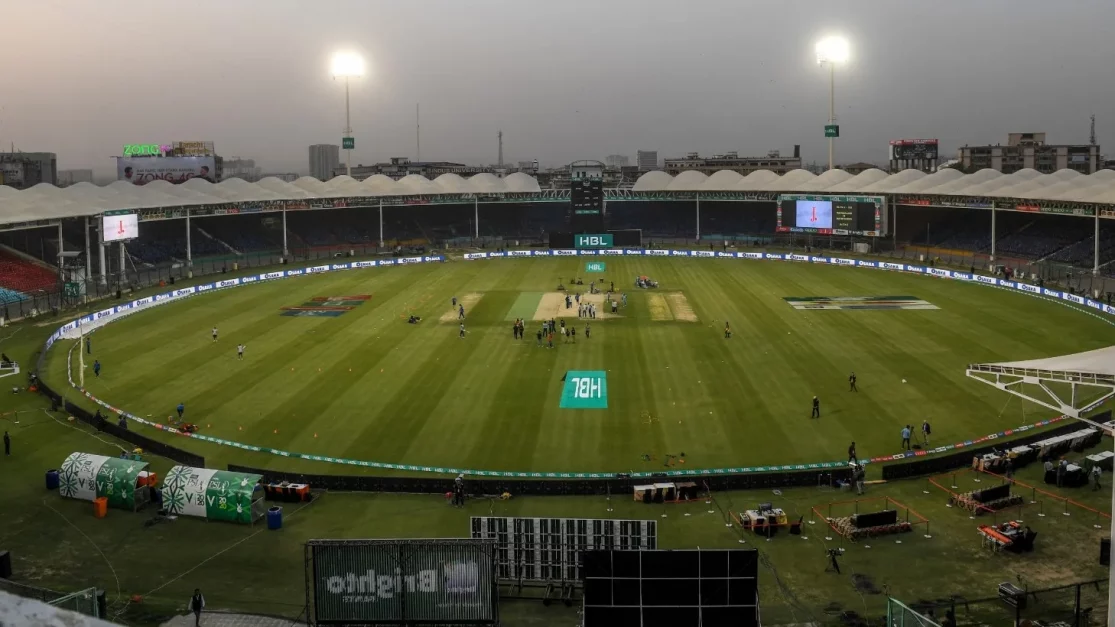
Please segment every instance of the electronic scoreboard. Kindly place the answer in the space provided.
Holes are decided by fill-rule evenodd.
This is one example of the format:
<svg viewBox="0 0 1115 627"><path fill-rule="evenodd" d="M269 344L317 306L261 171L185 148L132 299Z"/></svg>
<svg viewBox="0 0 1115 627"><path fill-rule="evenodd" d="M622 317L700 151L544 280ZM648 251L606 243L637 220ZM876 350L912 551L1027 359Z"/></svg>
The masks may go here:
<svg viewBox="0 0 1115 627"><path fill-rule="evenodd" d="M602 232L604 225L604 192L602 179L596 178L582 178L571 181L570 198L570 214L569 224L574 232Z"/></svg>
<svg viewBox="0 0 1115 627"><path fill-rule="evenodd" d="M840 235L883 236L885 229L884 224L886 211L885 198L873 196L803 195L789 194L779 196L777 215L777 231L786 232Z"/></svg>

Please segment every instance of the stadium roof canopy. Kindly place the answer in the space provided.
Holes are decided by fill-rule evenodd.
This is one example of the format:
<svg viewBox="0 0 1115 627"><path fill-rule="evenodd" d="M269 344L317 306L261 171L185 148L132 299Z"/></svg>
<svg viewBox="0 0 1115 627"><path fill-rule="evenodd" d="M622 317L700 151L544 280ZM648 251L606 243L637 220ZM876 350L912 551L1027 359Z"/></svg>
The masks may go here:
<svg viewBox="0 0 1115 627"><path fill-rule="evenodd" d="M969 365L965 371L968 377L1019 397L1076 418L1115 396L1115 346L1085 352L1048 358L1019 361L976 364Z"/></svg>
<svg viewBox="0 0 1115 627"><path fill-rule="evenodd" d="M243 202L290 201L314 199L451 194L493 195L511 193L540 193L539 185L532 176L516 172L503 179L484 173L466 179L454 174L443 174L432 181L416 174L396 181L380 174L359 182L345 175L325 182L306 176L290 183L272 177L253 183L234 178L216 184L194 178L178 186L159 180L140 187L120 180L103 187L83 182L63 189L44 183L22 191L0 185L0 224L96 215L111 210L131 210ZM1087 176L1068 169L1045 175L1028 168L1008 175L987 169L967 175L951 168L928 174L910 169L892 175L873 168L856 175L838 169L816 175L801 169L780 176L768 171L757 171L744 176L723 170L710 176L689 170L674 177L660 170L641 175L632 192L736 192L924 195L1021 199L1025 200L1115 205L1115 171L1103 170Z"/></svg>

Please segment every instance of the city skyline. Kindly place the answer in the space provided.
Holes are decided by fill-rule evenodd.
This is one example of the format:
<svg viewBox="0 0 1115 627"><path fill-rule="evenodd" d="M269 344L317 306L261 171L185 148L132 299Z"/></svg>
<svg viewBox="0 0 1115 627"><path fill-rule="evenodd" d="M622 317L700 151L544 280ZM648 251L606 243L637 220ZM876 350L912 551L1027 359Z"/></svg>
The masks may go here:
<svg viewBox="0 0 1115 627"><path fill-rule="evenodd" d="M416 156L415 103L422 103L422 154L428 159L487 165L497 161L497 131L503 129L505 163L538 159L543 167L651 149L663 158L734 151L752 157L801 144L803 163L826 161L827 144L822 131L828 115L828 71L817 66L812 44L821 36L836 32L851 41L851 59L836 70L837 163L884 162L888 140L913 137L940 138L943 157L951 158L962 144L995 144L1010 132L1046 132L1054 143L1086 143L1090 115L1095 112L1100 146L1115 142L1115 84L1098 78L1115 48L1102 26L1115 20L1115 4L1089 1L1052 4L1029 0L923 4L862 1L831 4L800 0L767 7L708 0L690 8L663 2L568 3L536 6L497 1L464 5L436 0L418 5L344 1L309 12L297 1L222 3L201 0L186 14L164 4L143 9L114 0L92 6L72 0L9 6L10 42L18 48L45 50L33 63L5 69L6 92L0 97L0 147L58 154L59 169L93 168L98 177L111 173L122 144L213 140L220 155L250 157L266 171L307 171L306 146L339 143L344 125L344 86L329 75L329 56L341 49L362 52L368 63L367 76L352 80L353 166ZM997 44L1003 33L1031 34L1071 42L1036 54ZM151 24L160 24L160 41L234 42L234 46L136 45ZM927 38L911 40L910 24Z"/></svg>

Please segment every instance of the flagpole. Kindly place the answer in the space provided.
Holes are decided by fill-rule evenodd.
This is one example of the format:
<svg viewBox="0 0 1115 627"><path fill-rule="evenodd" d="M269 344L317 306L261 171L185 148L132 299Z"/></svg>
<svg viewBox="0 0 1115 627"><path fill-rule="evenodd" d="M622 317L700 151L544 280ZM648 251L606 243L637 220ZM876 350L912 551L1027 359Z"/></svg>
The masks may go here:
<svg viewBox="0 0 1115 627"><path fill-rule="evenodd" d="M83 325L80 318L78 319L79 335L79 388L84 389L84 353L85 349L84 344Z"/></svg>

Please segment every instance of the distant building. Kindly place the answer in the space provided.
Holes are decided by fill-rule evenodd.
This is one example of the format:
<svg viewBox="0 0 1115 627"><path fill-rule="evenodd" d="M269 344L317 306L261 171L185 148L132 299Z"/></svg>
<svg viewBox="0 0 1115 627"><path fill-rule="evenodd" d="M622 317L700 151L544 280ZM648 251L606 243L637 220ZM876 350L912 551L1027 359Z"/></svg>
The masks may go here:
<svg viewBox="0 0 1115 627"><path fill-rule="evenodd" d="M69 170L58 170L58 179L56 185L59 187L67 187L79 183L84 182L92 184L94 179L92 169L73 169Z"/></svg>
<svg viewBox="0 0 1115 627"><path fill-rule="evenodd" d="M639 150L637 153L636 163L640 170L645 172L658 169L658 155L657 151L647 151Z"/></svg>
<svg viewBox="0 0 1115 627"><path fill-rule="evenodd" d="M332 178L336 169L340 162L339 158L340 146L329 144L319 144L309 146L309 160L310 176L325 181Z"/></svg>
<svg viewBox="0 0 1115 627"><path fill-rule="evenodd" d="M261 179L261 168L257 167L253 159L242 159L235 157L224 159L223 164L223 179L239 178L249 182L255 182Z"/></svg>
<svg viewBox="0 0 1115 627"><path fill-rule="evenodd" d="M276 178L285 182L293 182L300 178L300 175L296 173L260 173L260 179L269 178Z"/></svg>
<svg viewBox="0 0 1115 627"><path fill-rule="evenodd" d="M855 163L838 166L836 167L852 175L857 175L867 170L878 168L875 164L864 162Z"/></svg>
<svg viewBox="0 0 1115 627"><path fill-rule="evenodd" d="M56 153L34 152L10 152L0 154L0 184L21 189L29 188L41 183L56 185L58 180L57 163Z"/></svg>
<svg viewBox="0 0 1115 627"><path fill-rule="evenodd" d="M1084 174L1091 174L1101 168L1100 146L1087 144L1069 145L1046 144L1046 133L1009 133L1007 145L965 146L959 149L957 158L965 171L973 171L987 168L1008 174L1027 168L1044 173L1052 173L1062 169L1072 169Z"/></svg>
<svg viewBox="0 0 1115 627"><path fill-rule="evenodd" d="M606 156L605 163L608 168L620 169L629 165L629 158L625 155L614 154ZM655 161L657 161L657 157L655 154Z"/></svg>
<svg viewBox="0 0 1115 627"><path fill-rule="evenodd" d="M701 157L697 152L689 153L683 158L665 159L663 170L669 174L676 175L689 170L697 171L709 175L721 170L729 170L745 175L758 170L768 170L781 175L797 169L801 169L800 146L795 146L793 157L782 157L779 151L771 151L764 157L741 157L734 151L709 157Z"/></svg>
<svg viewBox="0 0 1115 627"><path fill-rule="evenodd" d="M406 157L393 157L389 162L370 165L362 165L351 166L352 178L356 180L363 180L377 174L381 174L397 180L412 174L420 175L431 180L443 174L451 173L466 177L481 173L495 173L495 168L488 166L469 166L465 164L450 162L422 162L412 161ZM345 173L345 167L339 165L333 168L333 175L340 175Z"/></svg>

